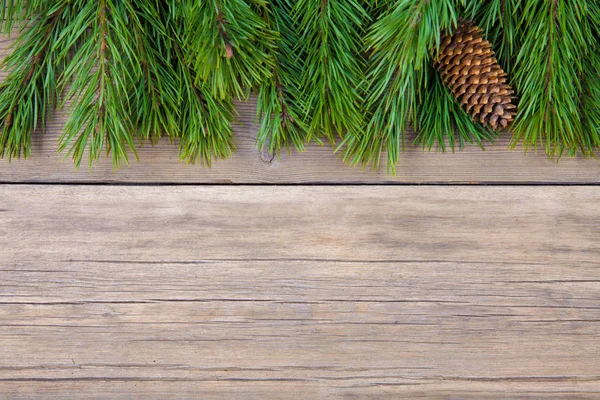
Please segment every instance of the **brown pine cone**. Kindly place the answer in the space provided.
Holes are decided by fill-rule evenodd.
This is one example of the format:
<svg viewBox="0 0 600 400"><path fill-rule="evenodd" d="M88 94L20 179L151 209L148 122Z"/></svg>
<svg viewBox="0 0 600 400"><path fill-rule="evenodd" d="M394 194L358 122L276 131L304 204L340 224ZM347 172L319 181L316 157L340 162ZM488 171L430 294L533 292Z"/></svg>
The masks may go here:
<svg viewBox="0 0 600 400"><path fill-rule="evenodd" d="M514 118L516 111L516 106L511 103L514 92L508 84L506 74L498 64L491 47L491 43L484 38L482 30L470 22L461 22L452 34L443 35L439 52L434 61L436 67L447 86L459 102L473 118L482 124L496 130L507 127Z"/></svg>

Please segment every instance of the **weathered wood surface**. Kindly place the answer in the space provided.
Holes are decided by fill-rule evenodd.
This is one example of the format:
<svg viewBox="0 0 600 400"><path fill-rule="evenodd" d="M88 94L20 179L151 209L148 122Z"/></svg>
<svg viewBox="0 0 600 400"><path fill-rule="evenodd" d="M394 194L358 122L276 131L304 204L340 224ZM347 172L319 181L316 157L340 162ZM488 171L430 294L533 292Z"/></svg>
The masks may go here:
<svg viewBox="0 0 600 400"><path fill-rule="evenodd" d="M600 183L600 162L594 159L564 158L558 164L540 151L525 156L522 147L512 151L508 149L509 136L505 133L496 145L488 145L485 152L473 145L455 153L423 152L421 148L408 146L402 157L395 177L389 176L384 168L378 171L345 165L338 155L334 155L331 146L310 145L305 153L284 154L278 159L258 151L255 147L257 125L253 124L255 117L255 104L253 100L248 103L238 105L239 121L236 130L238 152L229 159L216 162L212 168L188 165L178 161L178 144L169 144L167 139L154 147L148 145L139 150L140 162L132 161L132 165L115 172L109 159L103 159L90 170L84 166L77 171L70 159L63 161L65 155L57 153L57 142L63 128L65 117L62 112L57 112L55 119L51 121L45 136L34 135L32 157L28 160L15 160L10 164L5 160L0 160L0 183L22 182L88 182L161 183ZM0 42L0 60L8 54L11 41L4 37ZM406 135L408 144L415 135L411 131Z"/></svg>
<svg viewBox="0 0 600 400"><path fill-rule="evenodd" d="M269 400L274 399L600 399L600 241L598 236L600 192L594 187L466 187L430 186L249 187L12 185L0 187L0 398L21 399L109 398L114 399L153 399L180 398Z"/></svg>

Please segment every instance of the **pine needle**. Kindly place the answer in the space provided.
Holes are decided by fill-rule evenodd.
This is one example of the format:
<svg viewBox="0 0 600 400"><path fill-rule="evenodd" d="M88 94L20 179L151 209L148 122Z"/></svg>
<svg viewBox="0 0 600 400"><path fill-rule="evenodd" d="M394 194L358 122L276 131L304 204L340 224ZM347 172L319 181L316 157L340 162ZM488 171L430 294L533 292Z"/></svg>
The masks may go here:
<svg viewBox="0 0 600 400"><path fill-rule="evenodd" d="M368 17L360 1L352 0L298 0L294 6L292 17L298 21L298 28L301 33L297 49L298 54L304 54L306 59L303 65L301 81L303 92L303 100L306 107L305 119L309 126L310 132L309 139L325 137L333 144L337 135L343 136L347 134L356 135L361 131L363 120L362 94L364 78L361 52L362 48L361 40L364 29L364 24Z"/></svg>
<svg viewBox="0 0 600 400"><path fill-rule="evenodd" d="M0 86L0 157L8 156L9 161L12 157L29 156L31 149L31 136L41 122L42 129L57 104L59 93L57 77L64 69L65 59L56 49L54 41L64 30L72 14L68 9L66 1L59 1L53 6L47 3L39 6L29 5L39 13L37 17L29 23L23 33L14 42L14 50L4 61L2 67L11 71ZM25 15L22 5L13 9L6 8L6 30L16 15Z"/></svg>
<svg viewBox="0 0 600 400"><path fill-rule="evenodd" d="M294 22L290 14L292 6L288 0L275 0L263 7L263 17L273 31L281 32L269 50L273 53L275 60L272 69L272 79L264 80L259 87L257 95L257 120L260 125L257 135L257 147L266 150L270 153L279 155L283 147L289 151L291 145L299 151L304 151L309 132L308 124L304 122L305 106L303 102L301 91L301 76L304 65L304 54L294 50L299 40Z"/></svg>
<svg viewBox="0 0 600 400"><path fill-rule="evenodd" d="M275 33L271 30L252 4L264 4L264 1L255 0L250 4L243 0L183 0L182 14L185 19L184 23L186 27L185 49L193 54L192 60L196 76L196 83L203 82L215 98L224 99L233 95L240 99L246 99L251 89L266 79L272 79L273 56L268 49L272 47Z"/></svg>
<svg viewBox="0 0 600 400"><path fill-rule="evenodd" d="M570 1L552 1L532 0L527 2L520 13L521 43L514 67L513 80L520 98L519 111L513 127L513 146L522 141L526 149L540 145L552 157L559 157L564 154L574 155L579 151L585 155L592 154L594 146L600 144L597 131L594 133L587 129L580 113L582 95L589 101L583 107L589 112L591 108L600 106L598 98L593 99L585 95L581 77L586 76L585 84L588 91L595 91L598 64L593 64L597 57L591 54L597 51L597 36L594 36L593 16L597 11L597 2L589 0L578 0L576 6ZM592 70L595 77L590 76L590 65Z"/></svg>
<svg viewBox="0 0 600 400"><path fill-rule="evenodd" d="M131 82L137 82L141 79L142 71L134 32L142 29L133 4L133 0L100 0L96 2L81 1L72 2L72 10L77 12L76 16L69 26L67 26L56 44L67 49L70 43L75 43L76 51L60 78L64 87L70 84L66 98L73 101L69 117L65 125L65 130L60 139L59 150L67 150L67 154L72 156L76 166L79 166L86 151L89 151L89 165L99 158L103 151L112 156L114 168L119 168L121 162L128 163L128 150L132 151L137 158L134 142L134 128L130 117L133 113L132 104L129 97L132 87Z"/></svg>
<svg viewBox="0 0 600 400"><path fill-rule="evenodd" d="M381 154L387 150L387 170L394 173L400 154L404 147L404 134L410 121L417 121L418 97L425 98L424 94L432 89L426 86L427 66L431 64L431 52L439 47L442 31L456 25L459 14L453 1L425 1L397 0L393 6L383 11L379 19L372 25L366 38L367 51L370 55L367 79L369 89L366 104L368 116L364 133L348 135L344 143L347 147L344 159L353 164L365 164L372 162L374 168L379 168ZM448 120L453 119L447 114L440 117ZM434 136L444 135L444 132L433 132Z"/></svg>

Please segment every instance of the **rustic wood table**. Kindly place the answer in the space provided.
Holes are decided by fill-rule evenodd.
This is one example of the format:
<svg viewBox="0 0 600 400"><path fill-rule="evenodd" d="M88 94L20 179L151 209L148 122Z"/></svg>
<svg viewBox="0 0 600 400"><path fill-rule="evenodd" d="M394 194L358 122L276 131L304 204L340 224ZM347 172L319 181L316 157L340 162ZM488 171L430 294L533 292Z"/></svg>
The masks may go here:
<svg viewBox="0 0 600 400"><path fill-rule="evenodd" d="M446 155L410 147L402 157L397 176L345 166L330 148L311 145L306 153L273 158L254 149L254 104L239 104L238 153L229 160L217 162L211 169L179 163L177 146L166 142L140 149L141 162L114 172L108 159L78 171L56 151L64 118L53 119L45 136L35 135L32 159L0 162L0 398L7 399L402 399L599 399L600 390L600 161L566 158L557 163L542 154L508 150L506 137L484 151L474 146Z"/></svg>

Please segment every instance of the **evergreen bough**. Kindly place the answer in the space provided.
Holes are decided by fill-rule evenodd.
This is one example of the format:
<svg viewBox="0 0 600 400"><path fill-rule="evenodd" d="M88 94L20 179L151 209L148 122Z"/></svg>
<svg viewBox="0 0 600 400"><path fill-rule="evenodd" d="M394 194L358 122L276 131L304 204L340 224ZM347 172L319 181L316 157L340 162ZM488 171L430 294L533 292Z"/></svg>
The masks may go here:
<svg viewBox="0 0 600 400"><path fill-rule="evenodd" d="M90 164L104 153L111 155L115 168L135 155L138 141L155 143L163 136L179 142L181 160L193 163L228 157L235 149L232 123L235 119L234 100L245 101L255 92L257 105L257 146L274 154L293 148L302 151L309 140L335 142L341 137L339 148L348 163L379 165L382 154L387 154L387 168L393 172L405 145L405 133L412 124L417 133L414 142L426 149L453 149L473 142L482 147L498 135L471 119L447 88L433 65L442 38L466 19L483 29L517 97L518 113L510 128L513 146L522 143L526 149L541 147L552 157L594 153L600 142L600 5L595 0L174 0L3 0L0 4L0 28L5 35L19 29L12 53L4 60L3 68L9 72L0 86L0 157L29 157L33 132L44 129L55 109L69 112L59 147L79 165L86 154Z"/></svg>

